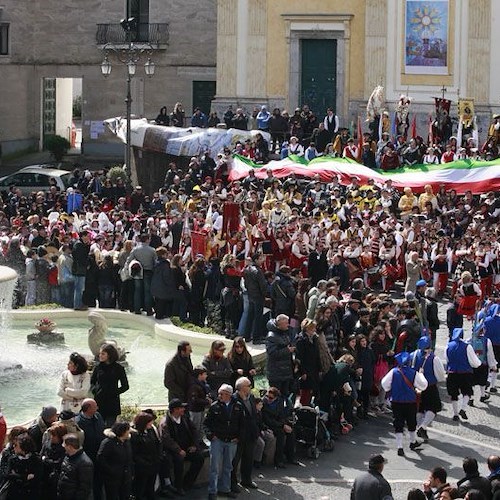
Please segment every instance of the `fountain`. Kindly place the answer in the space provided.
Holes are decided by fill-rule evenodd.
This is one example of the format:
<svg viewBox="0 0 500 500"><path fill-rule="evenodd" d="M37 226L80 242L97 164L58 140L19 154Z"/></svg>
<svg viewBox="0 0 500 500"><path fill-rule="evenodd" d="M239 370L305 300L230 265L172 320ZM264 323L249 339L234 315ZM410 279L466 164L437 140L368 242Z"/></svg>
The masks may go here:
<svg viewBox="0 0 500 500"><path fill-rule="evenodd" d="M17 279L17 275L16 271L6 266L0 266L0 332L5 329L7 320L5 312L12 308L13 295ZM21 363L13 360L6 359L2 356L0 360L0 373L21 369L22 367Z"/></svg>

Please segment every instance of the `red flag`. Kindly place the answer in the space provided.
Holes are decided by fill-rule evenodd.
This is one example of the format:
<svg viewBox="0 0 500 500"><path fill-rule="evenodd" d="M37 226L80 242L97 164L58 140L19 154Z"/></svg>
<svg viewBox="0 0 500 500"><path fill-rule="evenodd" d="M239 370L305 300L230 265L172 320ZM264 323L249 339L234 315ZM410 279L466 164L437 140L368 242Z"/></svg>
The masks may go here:
<svg viewBox="0 0 500 500"><path fill-rule="evenodd" d="M229 237L233 232L238 231L240 221L240 206L238 203L230 202L226 201L223 206L223 222L222 235Z"/></svg>
<svg viewBox="0 0 500 500"><path fill-rule="evenodd" d="M358 148L357 161L361 163L362 152L363 146L363 136L360 116L358 115L357 129L358 141ZM379 118L382 119L382 118L383 117Z"/></svg>
<svg viewBox="0 0 500 500"><path fill-rule="evenodd" d="M417 136L416 118L416 115L414 115L411 126L411 135L414 140Z"/></svg>
<svg viewBox="0 0 500 500"><path fill-rule="evenodd" d="M196 255L201 255L205 256L207 249L207 236L205 233L196 231L191 231L191 241L192 255L196 257Z"/></svg>

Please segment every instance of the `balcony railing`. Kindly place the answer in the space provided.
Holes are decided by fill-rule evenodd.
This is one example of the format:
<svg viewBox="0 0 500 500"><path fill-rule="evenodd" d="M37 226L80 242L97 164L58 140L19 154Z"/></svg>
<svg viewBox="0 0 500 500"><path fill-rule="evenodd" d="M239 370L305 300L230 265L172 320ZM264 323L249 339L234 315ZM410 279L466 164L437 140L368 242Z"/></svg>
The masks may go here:
<svg viewBox="0 0 500 500"><path fill-rule="evenodd" d="M136 28L130 32L131 41L135 43L147 43L157 48L166 48L169 40L169 34L168 23L138 23ZM129 41L127 38L127 33L119 23L113 24L97 24L96 41L98 45L126 45Z"/></svg>

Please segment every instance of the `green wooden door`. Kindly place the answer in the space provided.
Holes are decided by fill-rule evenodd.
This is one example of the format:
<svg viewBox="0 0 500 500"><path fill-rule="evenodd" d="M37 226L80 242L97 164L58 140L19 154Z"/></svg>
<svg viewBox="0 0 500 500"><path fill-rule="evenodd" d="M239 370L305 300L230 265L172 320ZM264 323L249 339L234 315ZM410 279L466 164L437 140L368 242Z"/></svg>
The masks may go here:
<svg viewBox="0 0 500 500"><path fill-rule="evenodd" d="M323 116L327 108L331 107L336 110L337 59L337 40L333 39L303 39L301 42L301 73L300 106L307 104L312 111L319 117Z"/></svg>
<svg viewBox="0 0 500 500"><path fill-rule="evenodd" d="M193 81L193 109L200 108L204 114L209 115L211 108L211 101L215 98L216 92L216 81Z"/></svg>

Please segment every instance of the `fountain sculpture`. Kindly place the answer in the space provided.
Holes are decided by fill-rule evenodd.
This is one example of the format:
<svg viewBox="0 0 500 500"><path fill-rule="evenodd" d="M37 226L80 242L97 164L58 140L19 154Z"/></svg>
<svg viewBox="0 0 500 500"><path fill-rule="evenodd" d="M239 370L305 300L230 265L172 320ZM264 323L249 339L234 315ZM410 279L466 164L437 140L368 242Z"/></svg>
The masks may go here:
<svg viewBox="0 0 500 500"><path fill-rule="evenodd" d="M120 364L126 363L126 355L127 353L124 348L120 347L114 339L106 339L105 337L108 331L108 327L107 322L104 316L97 312L93 311L88 314L88 318L93 326L89 329L88 336L88 345L95 359L98 359L100 348L103 344L113 344L118 352Z"/></svg>

